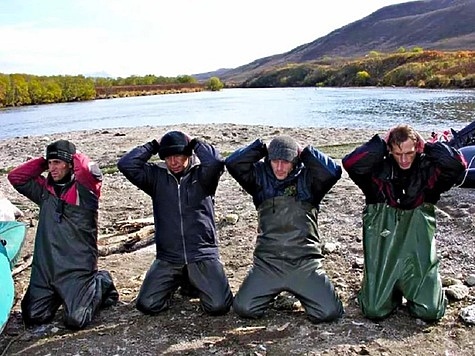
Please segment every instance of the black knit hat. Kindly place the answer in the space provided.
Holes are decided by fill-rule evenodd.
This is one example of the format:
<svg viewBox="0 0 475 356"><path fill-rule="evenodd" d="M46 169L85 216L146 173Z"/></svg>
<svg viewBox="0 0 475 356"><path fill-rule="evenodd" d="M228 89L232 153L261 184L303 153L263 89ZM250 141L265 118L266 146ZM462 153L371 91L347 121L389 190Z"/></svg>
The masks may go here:
<svg viewBox="0 0 475 356"><path fill-rule="evenodd" d="M189 147L189 140L187 136L183 132L177 131L170 131L164 135L161 139L158 152L159 156L162 160L169 156L178 154L182 154L187 156L191 156L191 150Z"/></svg>
<svg viewBox="0 0 475 356"><path fill-rule="evenodd" d="M294 139L289 136L278 136L272 140L268 146L268 156L270 160L285 160L291 162L298 156L298 145Z"/></svg>
<svg viewBox="0 0 475 356"><path fill-rule="evenodd" d="M72 155L76 153L76 148L74 144L69 141L65 140L59 140L54 142L47 146L46 151L46 160L55 159L59 159L68 163L73 163Z"/></svg>

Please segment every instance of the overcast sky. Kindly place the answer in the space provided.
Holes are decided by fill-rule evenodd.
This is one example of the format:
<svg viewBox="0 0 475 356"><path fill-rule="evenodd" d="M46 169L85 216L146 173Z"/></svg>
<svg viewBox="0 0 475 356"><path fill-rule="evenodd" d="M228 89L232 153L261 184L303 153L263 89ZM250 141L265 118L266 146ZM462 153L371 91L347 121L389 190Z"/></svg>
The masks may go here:
<svg viewBox="0 0 475 356"><path fill-rule="evenodd" d="M203 73L221 68L234 68L267 56L282 53L326 35L332 31L364 17L385 6L409 1L397 0L332 0L328 1L306 0L281 1L249 0L230 1L222 0L26 0L0 0L0 73L23 73L39 75L94 75L103 71L111 77L150 74L168 76Z"/></svg>

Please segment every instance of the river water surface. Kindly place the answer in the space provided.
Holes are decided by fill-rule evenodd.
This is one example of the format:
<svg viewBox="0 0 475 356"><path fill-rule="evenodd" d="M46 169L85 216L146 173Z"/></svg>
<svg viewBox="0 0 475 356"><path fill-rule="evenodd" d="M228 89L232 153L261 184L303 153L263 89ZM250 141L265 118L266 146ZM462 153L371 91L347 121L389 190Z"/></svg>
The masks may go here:
<svg viewBox="0 0 475 356"><path fill-rule="evenodd" d="M223 123L268 125L288 127L311 127L366 128L374 130L382 130L399 123L409 123L419 130L432 131L439 131L450 127L458 130L475 119L475 90L428 90L412 88L273 88L271 89L227 89L217 92L204 92L185 94L173 94L98 100L85 102L30 106L0 110L0 139L22 136L38 135L81 130L144 126L148 125L201 124Z"/></svg>

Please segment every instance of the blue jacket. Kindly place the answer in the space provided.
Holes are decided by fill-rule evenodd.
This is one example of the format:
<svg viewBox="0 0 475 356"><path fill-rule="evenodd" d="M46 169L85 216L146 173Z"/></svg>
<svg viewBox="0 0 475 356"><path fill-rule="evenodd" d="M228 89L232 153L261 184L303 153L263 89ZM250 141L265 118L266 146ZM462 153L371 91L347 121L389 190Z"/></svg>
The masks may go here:
<svg viewBox="0 0 475 356"><path fill-rule="evenodd" d="M173 263L183 264L209 259L215 259L219 257L214 212L214 196L220 177L224 170L224 163L219 153L213 146L201 141L197 141L191 158L191 163L181 178L177 179L167 168L164 162L154 163L148 162L152 156L153 145L149 142L133 149L122 157L118 163L118 168L127 178L131 182L152 197L155 229L156 258Z"/></svg>
<svg viewBox="0 0 475 356"><path fill-rule="evenodd" d="M258 139L251 144L236 151L226 159L226 167L229 172L244 189L252 196L254 203L257 209L265 200L279 196L295 196L296 200L309 203L318 209L321 201L325 195L341 177L342 171L340 166L332 159L312 146L308 146L302 150L299 160L287 178L283 180L278 180L273 173L267 154L267 149L262 140Z"/></svg>
<svg viewBox="0 0 475 356"><path fill-rule="evenodd" d="M236 180L252 197L258 212L258 234L254 254L263 258L273 258L291 260L295 260L303 258L322 258L317 216L320 202L341 176L342 171L340 166L333 160L311 146L304 148L297 163L286 179L279 180L275 177L267 155L267 149L264 143L259 139L249 145L236 151L226 159L226 166L229 172Z"/></svg>

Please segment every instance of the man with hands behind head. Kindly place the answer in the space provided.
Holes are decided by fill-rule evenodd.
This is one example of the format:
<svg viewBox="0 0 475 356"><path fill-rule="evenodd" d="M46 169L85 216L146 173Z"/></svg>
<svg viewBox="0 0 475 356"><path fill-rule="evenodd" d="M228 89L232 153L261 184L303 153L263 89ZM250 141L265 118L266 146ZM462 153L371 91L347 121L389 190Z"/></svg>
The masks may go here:
<svg viewBox="0 0 475 356"><path fill-rule="evenodd" d="M377 134L343 158L343 165L350 177L362 191L366 198L363 220L364 276L358 299L363 314L370 319L383 319L402 304L402 298L406 297L409 313L426 321L437 321L445 314L446 302L439 273L439 263L436 255L435 240L435 204L439 201L441 193L447 191L456 183L466 167L465 161L458 151L442 142L426 143L418 132L408 125L399 125L390 129L384 139Z"/></svg>
<svg viewBox="0 0 475 356"><path fill-rule="evenodd" d="M145 314L156 314L170 307L172 295L180 287L189 286L199 297L203 311L211 315L219 315L227 313L231 306L233 298L219 255L214 215L214 197L220 177L224 170L224 163L218 151L211 145L201 140L192 138L180 131L169 131L159 141L153 140L131 150L119 160L118 167L128 180L149 195L152 199L155 229L156 257L146 275L137 298L136 307ZM148 161L157 153L164 162L153 163Z"/></svg>
<svg viewBox="0 0 475 356"><path fill-rule="evenodd" d="M228 171L251 197L258 212L258 234L255 247L253 265L235 297L233 309L238 315L248 318L261 318L276 296L285 291L293 294L301 303L310 321L314 323L327 322L340 318L343 314L342 304L322 266L323 259L317 220L320 202L341 176L341 167L331 158L309 145L302 150L294 139L288 136L277 136L267 145L260 139L234 152L225 161Z"/></svg>
<svg viewBox="0 0 475 356"><path fill-rule="evenodd" d="M60 305L64 306L64 321L66 326L73 329L79 329L88 325L99 308L115 304L118 299L118 294L109 271L97 269L98 258L97 237L98 208L102 182L102 174L98 166L83 153L77 152L74 144L66 140L59 140L48 145L46 149L46 158L40 157L32 159L12 170L8 175L9 180L16 190L30 199L40 207L29 286L21 303L23 321L27 326L46 323L52 320ZM43 176L44 171L48 172L47 177Z"/></svg>

